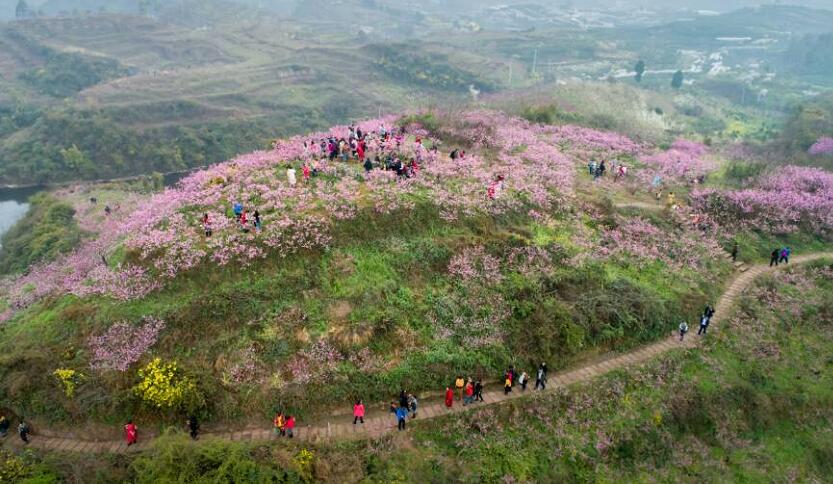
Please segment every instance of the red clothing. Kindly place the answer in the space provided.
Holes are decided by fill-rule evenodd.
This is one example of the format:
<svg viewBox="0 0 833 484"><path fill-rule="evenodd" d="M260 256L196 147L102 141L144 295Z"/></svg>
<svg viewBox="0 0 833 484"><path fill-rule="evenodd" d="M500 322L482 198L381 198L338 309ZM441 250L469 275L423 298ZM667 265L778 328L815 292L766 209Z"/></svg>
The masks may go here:
<svg viewBox="0 0 833 484"><path fill-rule="evenodd" d="M129 423L124 426L125 437L128 445L131 445L137 443L137 428L135 424Z"/></svg>
<svg viewBox="0 0 833 484"><path fill-rule="evenodd" d="M356 404L358 405L354 405L354 417L363 417L365 413L365 408L363 404Z"/></svg>
<svg viewBox="0 0 833 484"><path fill-rule="evenodd" d="M359 143L356 149L359 160L363 162L365 157L365 149L363 143Z"/></svg>
<svg viewBox="0 0 833 484"><path fill-rule="evenodd" d="M291 430L295 428L295 418L293 417L289 417L286 422L286 428L289 430Z"/></svg>
<svg viewBox="0 0 833 484"><path fill-rule="evenodd" d="M453 404L454 394L452 389L448 388L446 392L445 399L445 405L449 408L451 408Z"/></svg>
<svg viewBox="0 0 833 484"><path fill-rule="evenodd" d="M303 168L303 175L305 179L308 179L310 176L310 169L308 165L304 165Z"/></svg>
<svg viewBox="0 0 833 484"><path fill-rule="evenodd" d="M465 394L470 397L473 396L474 390L474 388L472 384L470 383L468 383L465 388Z"/></svg>

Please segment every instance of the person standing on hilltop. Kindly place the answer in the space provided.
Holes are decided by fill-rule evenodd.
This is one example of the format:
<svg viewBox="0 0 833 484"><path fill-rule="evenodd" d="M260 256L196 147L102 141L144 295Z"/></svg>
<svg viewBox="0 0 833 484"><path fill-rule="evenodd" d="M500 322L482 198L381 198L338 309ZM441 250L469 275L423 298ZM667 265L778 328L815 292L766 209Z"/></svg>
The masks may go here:
<svg viewBox="0 0 833 484"><path fill-rule="evenodd" d="M211 237L212 233L213 233L211 224L208 213L204 213L202 220L202 223L206 238L207 237Z"/></svg>
<svg viewBox="0 0 833 484"><path fill-rule="evenodd" d="M297 182L296 177L296 173L295 169L291 166L289 166L286 173L287 175L287 180L289 185L294 188L295 187Z"/></svg>

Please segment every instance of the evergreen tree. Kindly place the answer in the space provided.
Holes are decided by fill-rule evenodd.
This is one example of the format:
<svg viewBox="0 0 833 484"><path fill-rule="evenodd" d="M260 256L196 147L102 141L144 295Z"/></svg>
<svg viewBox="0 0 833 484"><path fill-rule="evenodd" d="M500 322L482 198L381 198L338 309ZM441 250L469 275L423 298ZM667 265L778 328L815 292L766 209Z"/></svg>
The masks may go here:
<svg viewBox="0 0 833 484"><path fill-rule="evenodd" d="M641 82L643 75L645 71L645 63L643 60L639 60L636 64L634 68L636 74L635 78L636 82Z"/></svg>
<svg viewBox="0 0 833 484"><path fill-rule="evenodd" d="M671 85L674 89L679 89L681 88L683 84L684 78L683 72L679 69L673 76L672 80Z"/></svg>

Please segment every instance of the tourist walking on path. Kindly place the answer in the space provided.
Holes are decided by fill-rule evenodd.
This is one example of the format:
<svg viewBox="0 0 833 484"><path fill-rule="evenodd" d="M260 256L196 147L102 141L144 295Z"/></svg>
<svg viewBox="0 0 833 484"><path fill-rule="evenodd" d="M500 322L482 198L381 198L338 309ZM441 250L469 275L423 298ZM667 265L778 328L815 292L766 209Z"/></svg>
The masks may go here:
<svg viewBox="0 0 833 484"><path fill-rule="evenodd" d="M354 426L358 422L364 423L365 407L362 400L357 400L353 407L354 423L353 421Z"/></svg>
<svg viewBox="0 0 833 484"><path fill-rule="evenodd" d="M416 418L417 414L418 406L418 401L416 397L412 394L408 394L408 408L411 414L411 418Z"/></svg>
<svg viewBox="0 0 833 484"><path fill-rule="evenodd" d="M294 416L290 415L289 415L286 420L286 433L290 439L294 437L294 429L296 425L296 421Z"/></svg>
<svg viewBox="0 0 833 484"><path fill-rule="evenodd" d="M512 381L509 375L507 374L505 378L504 385L504 391L505 395L508 395L512 390Z"/></svg>
<svg viewBox="0 0 833 484"><path fill-rule="evenodd" d="M475 383L474 389L475 395L475 401L484 402L483 395L483 387L482 383L480 379L478 379Z"/></svg>
<svg viewBox="0 0 833 484"><path fill-rule="evenodd" d="M523 392L527 391L526 390L529 378L528 374L526 372L522 372L518 380L521 386Z"/></svg>
<svg viewBox="0 0 833 484"><path fill-rule="evenodd" d="M689 327L685 321L684 321L680 323L679 328L680 341L683 341L686 333L689 331Z"/></svg>
<svg viewBox="0 0 833 484"><path fill-rule="evenodd" d="M445 404L448 409L452 408L454 397L454 393L450 387L447 387L445 397Z"/></svg>
<svg viewBox="0 0 833 484"><path fill-rule="evenodd" d="M710 322L710 318L704 314L701 318L700 325L699 329L697 335L706 334L707 329Z"/></svg>
<svg viewBox="0 0 833 484"><path fill-rule="evenodd" d="M18 434L20 438L24 443L28 444L29 440L28 438L30 431L29 427L25 420L21 419L21 421L18 427Z"/></svg>
<svg viewBox="0 0 833 484"><path fill-rule="evenodd" d="M405 430L406 426L406 422L408 414L408 409L404 407L400 407L396 409L395 414L397 421L399 431Z"/></svg>
<svg viewBox="0 0 833 484"><path fill-rule="evenodd" d="M199 429L199 425L198 421L196 417L192 415L188 418L187 423L190 435L193 440L197 440Z"/></svg>
<svg viewBox="0 0 833 484"><path fill-rule="evenodd" d="M211 237L213 231L212 230L211 222L207 213L204 213L202 220L202 223L206 238L207 237Z"/></svg>
<svg viewBox="0 0 833 484"><path fill-rule="evenodd" d="M474 386L470 378L465 386L465 395L463 405L467 405L474 402Z"/></svg>
<svg viewBox="0 0 833 484"><path fill-rule="evenodd" d="M738 251L739 253L739 247L737 242L734 242L733 247L731 253L732 261L735 262L737 261Z"/></svg>
<svg viewBox="0 0 833 484"><path fill-rule="evenodd" d="M408 396L407 392L403 389L400 393L399 398L399 407L404 408L408 408Z"/></svg>
<svg viewBox="0 0 833 484"><path fill-rule="evenodd" d="M4 438L7 437L10 424L9 420L3 415L0 415L0 438Z"/></svg>
<svg viewBox="0 0 833 484"><path fill-rule="evenodd" d="M138 429L136 425L131 421L133 420L128 420L124 428L124 433L126 441L128 447L132 445L137 443L138 437Z"/></svg>
<svg viewBox="0 0 833 484"><path fill-rule="evenodd" d="M769 266L772 267L773 265L777 266L779 263L780 252L779 249L772 250L770 262Z"/></svg>
<svg viewBox="0 0 833 484"><path fill-rule="evenodd" d="M547 370L546 363L540 363L537 373L535 389L538 390L538 389L545 390L546 386L547 374Z"/></svg>
<svg viewBox="0 0 833 484"><path fill-rule="evenodd" d="M780 256L779 263L789 263L789 257L791 253L791 251L789 247L785 247L780 251Z"/></svg>
<svg viewBox="0 0 833 484"><path fill-rule="evenodd" d="M462 376L458 376L455 382L455 386L459 395L459 400L462 401L463 399L463 395L465 383L465 381Z"/></svg>
<svg viewBox="0 0 833 484"><path fill-rule="evenodd" d="M286 420L282 412L278 412L274 418L273 422L275 429L275 433L280 436L285 436L285 430Z"/></svg>

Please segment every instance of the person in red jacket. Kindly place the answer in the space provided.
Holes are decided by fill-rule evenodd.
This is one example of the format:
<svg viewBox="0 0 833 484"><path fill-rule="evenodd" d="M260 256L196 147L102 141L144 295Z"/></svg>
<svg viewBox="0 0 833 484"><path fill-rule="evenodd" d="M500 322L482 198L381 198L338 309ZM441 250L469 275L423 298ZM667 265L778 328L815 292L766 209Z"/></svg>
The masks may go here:
<svg viewBox="0 0 833 484"><path fill-rule="evenodd" d="M137 436L138 429L136 425L131 421L133 420L128 420L127 424L124 427L124 432L127 444L127 447L137 443L138 434Z"/></svg>
<svg viewBox="0 0 833 484"><path fill-rule="evenodd" d="M291 415L287 417L286 424L286 432L289 438L293 438L295 425L296 424L295 417Z"/></svg>
<svg viewBox="0 0 833 484"><path fill-rule="evenodd" d="M445 404L448 408L452 408L454 398L454 394L453 390L449 387L447 387L445 397Z"/></svg>
<svg viewBox="0 0 833 484"><path fill-rule="evenodd" d="M364 425L364 419L363 419L365 412L365 408L363 404L362 400L358 400L355 404L353 409L354 421L354 425L359 421Z"/></svg>
<svg viewBox="0 0 833 484"><path fill-rule="evenodd" d="M474 386L471 379L469 378L466 385L464 390L465 392L464 403L462 404L467 405L474 402Z"/></svg>

